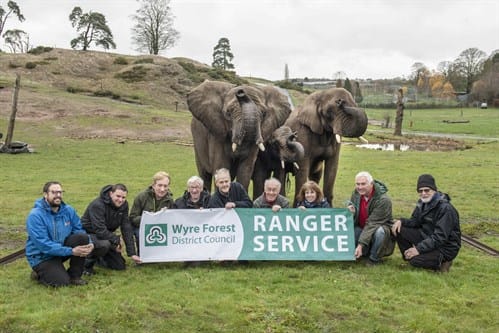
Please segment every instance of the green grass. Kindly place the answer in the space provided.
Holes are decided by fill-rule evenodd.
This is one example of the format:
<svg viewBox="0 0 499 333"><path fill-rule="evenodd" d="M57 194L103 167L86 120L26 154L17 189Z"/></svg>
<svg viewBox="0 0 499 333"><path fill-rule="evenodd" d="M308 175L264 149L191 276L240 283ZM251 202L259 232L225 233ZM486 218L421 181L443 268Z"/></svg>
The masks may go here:
<svg viewBox="0 0 499 333"><path fill-rule="evenodd" d="M411 110L407 107L404 111L403 125L402 127L403 133L408 133L412 131L419 132L427 132L446 133L499 138L498 124L499 120L499 109L495 108L488 109L468 108L434 109ZM396 109L366 109L369 119L383 120L386 116L390 116L390 122L394 128ZM467 123L459 123L463 121L470 121ZM455 123L443 122L445 121L450 121ZM393 133L393 127L391 132Z"/></svg>
<svg viewBox="0 0 499 333"><path fill-rule="evenodd" d="M337 262L251 262L249 266L225 267L213 262L197 268L185 269L180 262L130 266L126 272L115 272L97 268L97 275L90 277L88 286L49 289L29 281L29 266L24 259L0 267L0 332L497 332L499 328L497 310L499 303L499 260L464 245L449 274L442 275L408 267L396 251L382 266L366 267L361 263ZM44 182L54 179L61 181L66 192L63 198L81 213L104 184L123 182L129 187L129 201L150 183L152 175L160 169L171 173L174 197L182 195L187 178L196 173L193 148L168 142L147 142L131 141L121 144L115 139L76 140L58 136L55 120L50 122L16 123L16 139L35 144L36 153L16 155L0 154L2 196L0 196L0 257L22 248L25 238L24 221ZM347 144L342 147L334 203L339 208L350 195L357 171L367 170L388 185L396 216L409 216L417 199L415 185L418 174L429 172L435 176L439 188L450 194L460 214L464 233L475 235L492 247L499 248L498 204L499 200L499 142L478 143L468 140L472 148L450 152L390 151L365 150ZM143 122L118 117L110 122L83 116L78 120L84 127L157 129L147 118L161 112L172 123L184 124L190 118L184 113L148 109L137 111L143 113ZM493 130L499 126L498 110L464 110L470 121L470 134L491 137L497 136ZM425 121L428 127L421 131L450 131L451 125L443 125L433 117L440 111L418 111L416 124ZM369 116L382 120L382 114L368 110ZM7 122L0 119L0 128L6 128ZM482 127L473 127L479 120L484 122ZM481 120L487 113L494 116Z"/></svg>

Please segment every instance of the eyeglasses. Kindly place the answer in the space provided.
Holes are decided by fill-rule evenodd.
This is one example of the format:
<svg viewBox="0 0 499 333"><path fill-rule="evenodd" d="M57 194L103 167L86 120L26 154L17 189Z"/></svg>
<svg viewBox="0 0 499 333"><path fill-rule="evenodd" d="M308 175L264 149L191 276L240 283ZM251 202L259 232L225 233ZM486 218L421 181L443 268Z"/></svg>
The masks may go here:
<svg viewBox="0 0 499 333"><path fill-rule="evenodd" d="M65 192L63 191L54 191L50 190L49 192L54 195L61 195Z"/></svg>
<svg viewBox="0 0 499 333"><path fill-rule="evenodd" d="M418 192L420 194L424 193L422 192L426 193L428 193L433 190L429 188L424 188L422 189L418 189L417 193Z"/></svg>

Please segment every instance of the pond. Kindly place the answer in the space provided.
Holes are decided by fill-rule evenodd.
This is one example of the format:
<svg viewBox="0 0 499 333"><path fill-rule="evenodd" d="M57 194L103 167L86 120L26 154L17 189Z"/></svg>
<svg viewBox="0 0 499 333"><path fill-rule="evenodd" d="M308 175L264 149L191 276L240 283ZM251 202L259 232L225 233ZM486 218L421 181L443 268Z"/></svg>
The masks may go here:
<svg viewBox="0 0 499 333"><path fill-rule="evenodd" d="M450 151L463 149L467 148L459 145L453 144L448 144L430 143L415 143L407 144L395 143L363 144L355 145L355 147L374 150L387 151Z"/></svg>

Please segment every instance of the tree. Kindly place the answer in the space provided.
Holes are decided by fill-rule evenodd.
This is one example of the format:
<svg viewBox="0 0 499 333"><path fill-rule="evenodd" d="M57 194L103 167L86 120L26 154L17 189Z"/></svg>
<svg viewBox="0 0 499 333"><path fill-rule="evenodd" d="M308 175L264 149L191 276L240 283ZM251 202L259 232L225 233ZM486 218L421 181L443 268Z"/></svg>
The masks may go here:
<svg viewBox="0 0 499 333"><path fill-rule="evenodd" d="M146 51L150 54L158 55L162 51L167 49L173 47L180 36L179 32L173 28L174 17L170 7L170 0L141 0L141 6L132 17L136 22L132 30L132 43L137 46L136 50L140 52Z"/></svg>
<svg viewBox="0 0 499 333"><path fill-rule="evenodd" d="M361 103L363 100L363 98L359 82L357 81L355 81L355 91L354 98L356 103Z"/></svg>
<svg viewBox="0 0 499 333"><path fill-rule="evenodd" d="M8 1L7 5L7 9L4 9L0 4L0 36L1 36L5 26L6 22L11 14L12 14L16 15L19 21L22 22L25 20L24 16L23 16L17 3L13 1Z"/></svg>
<svg viewBox="0 0 499 333"><path fill-rule="evenodd" d="M213 60L212 66L215 68L220 69L226 70L230 69L234 69L234 65L231 62L234 57L231 52L230 43L228 38L223 37L219 39L218 44L214 47Z"/></svg>
<svg viewBox="0 0 499 333"><path fill-rule="evenodd" d="M12 30L7 30L3 36L6 43L10 49L12 53L24 53L28 52L30 48L29 41L29 36L23 30L16 29Z"/></svg>
<svg viewBox="0 0 499 333"><path fill-rule="evenodd" d="M110 48L116 49L116 46L113 40L113 36L111 31L107 24L105 16L103 14L96 12L83 13L80 7L74 7L69 17L73 27L76 27L77 32L81 32L77 38L71 40L70 44L73 49L81 47L83 51L89 49L92 42L98 46L102 46L106 51Z"/></svg>
<svg viewBox="0 0 499 333"><path fill-rule="evenodd" d="M344 88L348 91L353 95L352 86L350 81L348 77L345 79Z"/></svg>
<svg viewBox="0 0 499 333"><path fill-rule="evenodd" d="M394 135L397 136L402 136L402 131L403 115L405 107L404 102L403 90L401 87L398 91L397 102L397 109L396 113L395 126Z"/></svg>
<svg viewBox="0 0 499 333"><path fill-rule="evenodd" d="M284 79L285 81L289 81L289 71L288 64L285 64L284 73Z"/></svg>
<svg viewBox="0 0 499 333"><path fill-rule="evenodd" d="M457 72L463 77L465 81L466 93L470 93L472 88L473 83L477 80L482 71L486 57L486 53L476 48L468 48L462 52L454 62Z"/></svg>

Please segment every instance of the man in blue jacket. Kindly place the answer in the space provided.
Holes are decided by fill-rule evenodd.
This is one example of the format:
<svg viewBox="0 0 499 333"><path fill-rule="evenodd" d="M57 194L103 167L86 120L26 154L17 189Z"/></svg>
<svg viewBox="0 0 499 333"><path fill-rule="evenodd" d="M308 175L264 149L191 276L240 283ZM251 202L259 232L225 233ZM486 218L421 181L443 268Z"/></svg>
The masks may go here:
<svg viewBox="0 0 499 333"><path fill-rule="evenodd" d="M90 254L94 247L81 225L80 219L73 207L62 201L63 192L61 184L56 181L49 181L43 187L43 197L35 201L34 207L29 214L26 221L26 228L28 235L26 246L26 257L32 269L32 278L45 285L56 287L70 285L85 285L86 281L81 278L84 267L85 257ZM70 261L67 271L63 263L69 259Z"/></svg>

